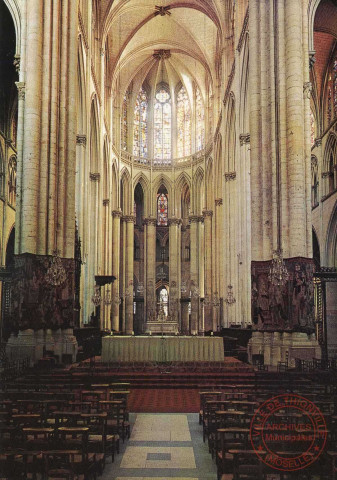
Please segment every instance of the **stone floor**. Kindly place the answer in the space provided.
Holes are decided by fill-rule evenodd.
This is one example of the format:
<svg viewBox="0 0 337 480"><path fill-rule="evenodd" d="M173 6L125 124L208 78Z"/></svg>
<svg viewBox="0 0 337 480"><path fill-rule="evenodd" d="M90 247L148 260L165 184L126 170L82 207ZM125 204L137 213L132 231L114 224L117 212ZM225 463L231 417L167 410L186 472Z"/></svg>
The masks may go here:
<svg viewBox="0 0 337 480"><path fill-rule="evenodd" d="M202 440L202 430L198 423L198 414L130 414L131 429L131 438L121 447L121 453L117 455L113 464L107 462L102 479L106 480L164 480L168 479L177 480L216 480L216 467L209 454L207 446Z"/></svg>

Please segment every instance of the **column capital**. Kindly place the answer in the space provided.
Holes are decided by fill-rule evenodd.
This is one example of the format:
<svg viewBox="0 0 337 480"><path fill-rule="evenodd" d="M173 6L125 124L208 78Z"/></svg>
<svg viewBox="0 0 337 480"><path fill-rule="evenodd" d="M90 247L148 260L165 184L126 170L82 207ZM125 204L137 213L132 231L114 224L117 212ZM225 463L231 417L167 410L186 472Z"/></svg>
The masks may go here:
<svg viewBox="0 0 337 480"><path fill-rule="evenodd" d="M122 217L122 220L127 223L135 223L135 219L134 215L126 215Z"/></svg>
<svg viewBox="0 0 337 480"><path fill-rule="evenodd" d="M221 198L216 198L215 201L215 206L222 206L223 204L223 199Z"/></svg>
<svg viewBox="0 0 337 480"><path fill-rule="evenodd" d="M157 222L157 219L154 217L149 217L144 219L143 224L147 225L156 226Z"/></svg>
<svg viewBox="0 0 337 480"><path fill-rule="evenodd" d="M174 217L168 219L168 226L175 225L179 226L180 224L181 226L182 221L181 219Z"/></svg>
<svg viewBox="0 0 337 480"><path fill-rule="evenodd" d="M225 175L225 181L227 182L233 180L237 179L236 178L236 172L234 171L232 172L226 172Z"/></svg>
<svg viewBox="0 0 337 480"><path fill-rule="evenodd" d="M108 206L110 202L110 200L108 199L103 199L103 206Z"/></svg>
<svg viewBox="0 0 337 480"><path fill-rule="evenodd" d="M310 99L313 90L313 86L311 82L309 81L310 82L305 82L303 85L303 94L304 98L306 98Z"/></svg>
<svg viewBox="0 0 337 480"><path fill-rule="evenodd" d="M112 217L117 218L121 218L122 216L122 211L120 210L113 210L111 213Z"/></svg>
<svg viewBox="0 0 337 480"><path fill-rule="evenodd" d="M76 141L77 145L82 145L80 146L86 147L87 140L87 136L84 134L77 134L76 137Z"/></svg>
<svg viewBox="0 0 337 480"><path fill-rule="evenodd" d="M189 218L189 222L190 224L195 223L197 223L199 220L199 216L197 215L190 215Z"/></svg>
<svg viewBox="0 0 337 480"><path fill-rule="evenodd" d="M90 172L89 176L91 181L95 181L99 182L100 180L100 173L94 173Z"/></svg>
<svg viewBox="0 0 337 480"><path fill-rule="evenodd" d="M315 141L314 146L317 147L318 147L322 145L322 138L316 138Z"/></svg>
<svg viewBox="0 0 337 480"><path fill-rule="evenodd" d="M18 95L19 99L25 100L25 86L26 86L25 82L15 82L16 86L18 90Z"/></svg>
<svg viewBox="0 0 337 480"><path fill-rule="evenodd" d="M243 146L245 144L249 144L250 142L250 134L248 133L244 133L246 134L240 134L239 138L240 142L240 145Z"/></svg>
<svg viewBox="0 0 337 480"><path fill-rule="evenodd" d="M316 61L315 55L316 51L312 50L313 51L309 51L309 68L312 69L314 65L314 64Z"/></svg>
<svg viewBox="0 0 337 480"><path fill-rule="evenodd" d="M206 210L206 209L202 211L204 218L208 217L212 217L213 215L213 210Z"/></svg>

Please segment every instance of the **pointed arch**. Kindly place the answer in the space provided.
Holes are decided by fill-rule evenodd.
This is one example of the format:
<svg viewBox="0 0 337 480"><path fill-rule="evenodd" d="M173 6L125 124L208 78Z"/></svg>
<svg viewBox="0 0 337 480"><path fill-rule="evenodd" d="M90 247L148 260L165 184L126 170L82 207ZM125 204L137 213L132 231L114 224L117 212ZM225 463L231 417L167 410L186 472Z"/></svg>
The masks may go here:
<svg viewBox="0 0 337 480"><path fill-rule="evenodd" d="M201 215L205 205L204 196L204 183L203 181L204 177L204 173L203 169L199 166L194 176L193 183L193 210L196 215Z"/></svg>
<svg viewBox="0 0 337 480"><path fill-rule="evenodd" d="M153 198L155 199L154 211L156 212L156 199L157 193L161 185L163 185L166 189L168 193L169 201L172 201L173 198L172 183L169 177L162 173L161 173L154 179L153 184L152 190L153 194Z"/></svg>
<svg viewBox="0 0 337 480"><path fill-rule="evenodd" d="M211 210L213 210L214 192L212 188L211 187L213 184L213 159L214 158L210 157L207 159L206 166L206 175L205 180L206 190L205 194L206 200L206 209Z"/></svg>
<svg viewBox="0 0 337 480"><path fill-rule="evenodd" d="M149 214L149 209L150 189L150 183L148 179L144 174L143 172L139 172L134 179L133 184L134 191L138 183L141 185L143 191L144 211L144 215L146 218Z"/></svg>
<svg viewBox="0 0 337 480"><path fill-rule="evenodd" d="M334 132L330 132L329 136L327 140L324 152L323 163L322 175L323 179L323 195L325 196L329 194L335 190L337 186L336 177L337 153L337 136Z"/></svg>
<svg viewBox="0 0 337 480"><path fill-rule="evenodd" d="M186 172L182 172L176 180L175 185L175 194L176 216L179 218L188 218L189 214L190 206L190 197L191 181L190 177Z"/></svg>
<svg viewBox="0 0 337 480"><path fill-rule="evenodd" d="M133 193L131 177L128 170L125 166L121 172L120 181L120 203L121 209L124 215L133 215Z"/></svg>
<svg viewBox="0 0 337 480"><path fill-rule="evenodd" d="M100 156L99 154L100 150L99 145L99 124L98 109L97 98L95 94L91 101L90 120L90 173L99 173L99 160Z"/></svg>
<svg viewBox="0 0 337 480"><path fill-rule="evenodd" d="M332 212L329 223L327 231L326 244L325 248L326 250L326 254L327 266L332 267L337 267L337 203L336 203Z"/></svg>
<svg viewBox="0 0 337 480"><path fill-rule="evenodd" d="M118 178L116 160L114 160L111 167L111 209L112 211L117 209L118 207Z"/></svg>

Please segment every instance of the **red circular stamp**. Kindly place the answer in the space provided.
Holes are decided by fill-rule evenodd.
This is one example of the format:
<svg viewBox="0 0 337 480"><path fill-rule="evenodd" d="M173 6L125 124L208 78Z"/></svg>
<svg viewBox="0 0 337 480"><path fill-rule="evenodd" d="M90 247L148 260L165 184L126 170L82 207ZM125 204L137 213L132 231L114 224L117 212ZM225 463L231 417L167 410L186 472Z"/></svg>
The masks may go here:
<svg viewBox="0 0 337 480"><path fill-rule="evenodd" d="M288 393L270 398L261 405L255 413L250 426L250 437L253 448L261 460L268 466L275 469L285 471L295 471L305 468L314 462L321 454L325 446L327 435L326 423L324 417L319 409L313 402L299 395Z"/></svg>

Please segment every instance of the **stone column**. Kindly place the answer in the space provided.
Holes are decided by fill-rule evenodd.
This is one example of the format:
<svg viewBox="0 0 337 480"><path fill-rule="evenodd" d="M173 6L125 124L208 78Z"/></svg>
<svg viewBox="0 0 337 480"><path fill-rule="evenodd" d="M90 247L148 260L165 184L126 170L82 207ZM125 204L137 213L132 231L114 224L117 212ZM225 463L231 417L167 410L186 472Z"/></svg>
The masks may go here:
<svg viewBox="0 0 337 480"><path fill-rule="evenodd" d="M144 220L146 240L145 244L146 248L144 254L144 261L146 265L146 281L145 288L146 296L145 294L146 304L146 321L150 319L155 315L156 311L155 293L156 273L156 222L157 224L156 218L150 216Z"/></svg>
<svg viewBox="0 0 337 480"><path fill-rule="evenodd" d="M312 282L313 268L311 238L310 140L309 135L309 107L311 87L309 80L307 6L302 0L285 0L261 2L257 0L251 0L249 25L250 29L250 113L251 165L252 271L252 308L254 325L258 328L273 330L300 328L313 329L312 318L313 293ZM273 251L283 249L283 256L290 278L284 287L274 287L268 279Z"/></svg>
<svg viewBox="0 0 337 480"><path fill-rule="evenodd" d="M113 283L112 290L112 311L111 328L115 331L119 331L119 310L120 306L119 302L120 294L120 223L122 214L121 210L112 210L113 224L112 247L112 275L116 277L116 279Z"/></svg>
<svg viewBox="0 0 337 480"><path fill-rule="evenodd" d="M76 118L76 71L78 13L76 0L47 2L32 0L28 8L22 10L22 23L25 27L22 42L22 57L26 60L20 74L20 80L17 84L19 95L19 117L18 146L19 150L17 180L16 265L16 270L12 288L11 315L15 326L21 330L30 329L66 328L74 326L74 268L75 218ZM59 254L54 254L56 248Z"/></svg>
<svg viewBox="0 0 337 480"><path fill-rule="evenodd" d="M190 227L190 271L191 293L191 326L190 330L192 335L196 335L198 332L199 304L199 299L198 295L199 291L199 265L198 230L198 224L200 217L196 215L192 215L189 217Z"/></svg>
<svg viewBox="0 0 337 480"><path fill-rule="evenodd" d="M131 334L133 330L133 304L134 300L133 295L133 277L134 255L134 224L135 218L131 215L127 216L124 216L123 219L126 223L126 280L126 294L127 292L125 310L126 314L125 331L127 334Z"/></svg>
<svg viewBox="0 0 337 480"><path fill-rule="evenodd" d="M211 303L212 297L212 235L212 224L213 210L203 210L204 222L204 229L205 251L205 297L206 301L204 307L205 329L207 331L213 329L212 312L212 307Z"/></svg>
<svg viewBox="0 0 337 480"><path fill-rule="evenodd" d="M188 302L182 302L181 305L181 333L185 335L187 335L190 333L189 320L189 315Z"/></svg>
<svg viewBox="0 0 337 480"><path fill-rule="evenodd" d="M179 268L180 270L179 253L180 244L179 241L179 231L181 223L182 223L180 219L176 218L171 218L168 220L169 230L169 268L170 290L169 294L170 296L170 310L169 314L178 321L179 317L179 303L180 297Z"/></svg>

